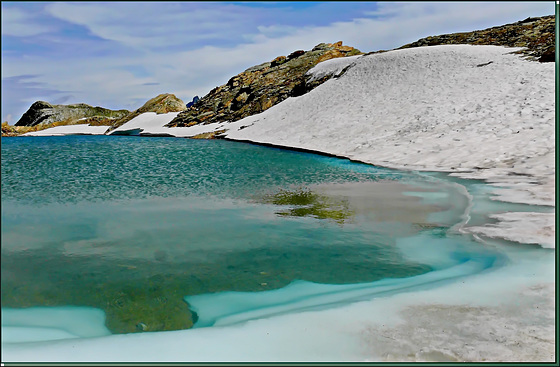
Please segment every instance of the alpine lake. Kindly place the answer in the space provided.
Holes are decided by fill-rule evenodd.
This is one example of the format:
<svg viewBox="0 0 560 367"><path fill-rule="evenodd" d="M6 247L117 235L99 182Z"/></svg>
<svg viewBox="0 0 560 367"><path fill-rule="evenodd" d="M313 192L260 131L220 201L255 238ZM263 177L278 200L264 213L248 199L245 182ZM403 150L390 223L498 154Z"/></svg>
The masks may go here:
<svg viewBox="0 0 560 367"><path fill-rule="evenodd" d="M2 215L1 296L3 308L84 306L104 310L107 327L113 334L186 329L196 326L199 316L190 305L189 297L228 292L270 292L300 281L333 285L374 283L388 279L411 279L474 259L484 264L478 271L499 265L502 254L461 232L461 227L489 222L487 213L510 209L535 210L529 206L490 202L488 186L480 182L454 179L444 174L397 171L339 158L230 141L124 136L66 136L62 137L23 137L2 139ZM452 251L440 246L458 246Z"/></svg>

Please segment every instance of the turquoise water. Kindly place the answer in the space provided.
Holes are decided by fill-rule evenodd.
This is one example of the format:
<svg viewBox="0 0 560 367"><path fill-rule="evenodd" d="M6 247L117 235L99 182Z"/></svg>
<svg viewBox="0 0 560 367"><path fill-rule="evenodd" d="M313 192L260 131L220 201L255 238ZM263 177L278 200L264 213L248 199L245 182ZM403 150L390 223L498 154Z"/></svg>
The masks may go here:
<svg viewBox="0 0 560 367"><path fill-rule="evenodd" d="M226 319L241 320L347 302L488 269L496 265L500 255L449 228L465 221L465 211L473 205L462 186L438 176L395 171L335 158L228 141L100 136L2 138L2 303L4 308L86 306L104 310L108 329L114 333L184 329L194 326L209 326Z"/></svg>

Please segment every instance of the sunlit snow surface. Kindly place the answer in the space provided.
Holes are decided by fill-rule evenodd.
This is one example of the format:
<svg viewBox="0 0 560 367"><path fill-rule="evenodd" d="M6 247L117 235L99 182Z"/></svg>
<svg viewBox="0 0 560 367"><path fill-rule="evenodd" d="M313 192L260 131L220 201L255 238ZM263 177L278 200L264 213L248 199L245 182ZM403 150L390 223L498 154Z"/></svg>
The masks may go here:
<svg viewBox="0 0 560 367"><path fill-rule="evenodd" d="M25 136L53 136L76 135L103 135L109 127L107 126L92 126L88 124L78 124L76 125L69 125L53 127L48 129L22 134Z"/></svg>
<svg viewBox="0 0 560 367"><path fill-rule="evenodd" d="M458 45L417 48L358 57L345 74L300 97L291 98L261 114L232 123L168 129L163 127L173 116L149 124L147 115L131 121L123 130L141 128L143 133L189 136L226 128L228 138L322 151L367 162L396 168L459 172L457 176L483 178L505 187L494 191L496 197L513 202L502 211L503 202L493 201L484 188L474 185L468 190L473 199L470 213L461 225L461 231L494 237L481 243L493 256L473 256L412 279L410 289L399 289L399 281L387 280L368 285L321 285L300 281L282 289L248 295L219 293L186 298L199 314L201 327L184 331L105 336L97 338L77 338L47 342L3 344L3 359L18 361L555 361L554 262L554 234L552 206L554 202L554 64L527 61L503 47ZM422 248L404 242L399 245L411 257L423 256L434 263L450 258L429 244ZM317 310L317 304L336 303L344 293L353 295L336 307ZM490 226L479 219L487 215L503 221ZM235 307L224 307L224 299L239 299ZM93 327L99 323L91 315L84 318ZM543 210L522 203L550 205ZM449 280L436 283L438 275ZM500 237L522 243L503 242ZM278 306L278 298L288 301ZM66 329L51 337L61 337ZM299 297L302 291L312 297Z"/></svg>

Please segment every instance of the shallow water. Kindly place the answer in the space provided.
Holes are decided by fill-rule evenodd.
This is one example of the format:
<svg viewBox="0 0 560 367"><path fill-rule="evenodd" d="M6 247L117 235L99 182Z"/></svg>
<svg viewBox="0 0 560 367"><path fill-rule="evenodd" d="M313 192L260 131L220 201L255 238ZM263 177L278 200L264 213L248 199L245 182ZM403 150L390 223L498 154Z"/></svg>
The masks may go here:
<svg viewBox="0 0 560 367"><path fill-rule="evenodd" d="M105 311L107 328L113 333L171 330L228 323L305 309L327 307L481 271L505 261L500 254L449 228L466 222L465 212L474 206L464 186L438 176L397 171L351 162L347 160L228 141L98 136L72 136L2 139L2 311L33 307L87 306Z"/></svg>

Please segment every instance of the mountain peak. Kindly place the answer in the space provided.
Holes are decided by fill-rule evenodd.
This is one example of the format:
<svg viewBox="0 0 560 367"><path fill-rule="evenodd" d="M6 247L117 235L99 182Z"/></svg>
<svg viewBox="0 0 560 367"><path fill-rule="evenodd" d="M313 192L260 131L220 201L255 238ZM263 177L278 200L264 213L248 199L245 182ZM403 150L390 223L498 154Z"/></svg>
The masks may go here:
<svg viewBox="0 0 560 367"><path fill-rule="evenodd" d="M107 133L121 126L127 122L140 115L147 112L154 112L157 114L162 114L172 112L177 112L184 111L187 107L184 102L173 94L168 93L164 93L148 100L143 106L123 117L115 121L108 130Z"/></svg>
<svg viewBox="0 0 560 367"><path fill-rule="evenodd" d="M186 109L186 105L181 99L177 98L174 94L165 93L157 96L149 100L141 107L135 111L141 113L150 112L154 112L158 114L172 112L178 112L182 111Z"/></svg>

